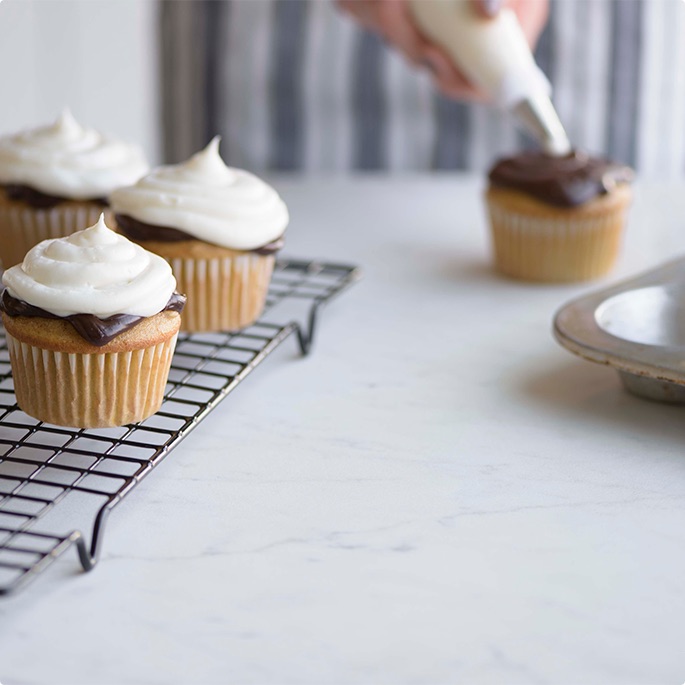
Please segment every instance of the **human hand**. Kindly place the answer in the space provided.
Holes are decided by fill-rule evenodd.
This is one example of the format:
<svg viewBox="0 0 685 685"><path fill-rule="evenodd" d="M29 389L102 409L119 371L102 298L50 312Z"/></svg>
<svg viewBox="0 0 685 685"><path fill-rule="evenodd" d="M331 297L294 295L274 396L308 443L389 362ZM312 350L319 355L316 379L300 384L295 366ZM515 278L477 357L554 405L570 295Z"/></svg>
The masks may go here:
<svg viewBox="0 0 685 685"><path fill-rule="evenodd" d="M406 0L337 0L339 6L357 20L361 25L378 33L389 43L404 54L407 59L416 66L428 68L432 72L434 83L443 94L456 99L482 101L486 99L486 95L473 85L454 64L448 54L440 47L425 38L416 25ZM495 17L503 6L510 7L516 14L530 45L534 47L545 24L548 14L548 0L471 0L478 14L487 18Z"/></svg>

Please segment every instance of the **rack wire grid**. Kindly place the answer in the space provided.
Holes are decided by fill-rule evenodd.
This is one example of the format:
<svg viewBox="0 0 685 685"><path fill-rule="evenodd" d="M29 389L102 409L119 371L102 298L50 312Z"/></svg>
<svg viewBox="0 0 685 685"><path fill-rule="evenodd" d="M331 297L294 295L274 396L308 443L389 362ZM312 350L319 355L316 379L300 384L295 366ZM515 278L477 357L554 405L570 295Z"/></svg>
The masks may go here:
<svg viewBox="0 0 685 685"><path fill-rule="evenodd" d="M360 273L355 266L286 259L276 263L264 313L258 322L239 333L180 334L162 406L156 414L141 423L110 429L71 429L43 423L23 413L16 404L4 331L0 326L0 595L6 595L24 586L58 559L66 550L75 545L83 570L91 570L97 562L102 546L105 523L110 512L201 422L204 417L280 344L294 334L304 355L310 351L320 308L358 279ZM77 505L86 497L94 514L89 546L82 531L73 528L69 500L77 496ZM285 325L268 321L286 305L298 302L307 319L304 327L292 319ZM59 533L42 528L58 508L66 510L69 532Z"/></svg>

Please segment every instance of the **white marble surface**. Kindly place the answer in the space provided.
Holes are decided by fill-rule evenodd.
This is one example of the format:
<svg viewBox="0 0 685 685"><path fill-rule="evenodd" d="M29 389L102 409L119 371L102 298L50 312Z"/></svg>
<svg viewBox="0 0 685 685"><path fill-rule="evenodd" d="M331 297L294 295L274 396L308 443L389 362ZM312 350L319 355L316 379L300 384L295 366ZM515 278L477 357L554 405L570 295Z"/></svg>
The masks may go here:
<svg viewBox="0 0 685 685"><path fill-rule="evenodd" d="M111 517L102 560L92 574L78 574L75 554L68 554L40 580L0 605L0 681L6 685L224 683L299 684L469 683L622 685L682 682L685 677L685 409L644 402L624 394L613 371L577 360L556 345L550 334L551 315L567 298L596 286L533 286L506 281L491 274L478 182L454 176L431 178L283 181L278 183L292 210L289 253L357 262L365 267L365 280L326 311L315 351L308 360L296 359L293 340L224 402ZM614 279L654 265L684 248L685 193L682 186L639 187L624 254Z"/></svg>

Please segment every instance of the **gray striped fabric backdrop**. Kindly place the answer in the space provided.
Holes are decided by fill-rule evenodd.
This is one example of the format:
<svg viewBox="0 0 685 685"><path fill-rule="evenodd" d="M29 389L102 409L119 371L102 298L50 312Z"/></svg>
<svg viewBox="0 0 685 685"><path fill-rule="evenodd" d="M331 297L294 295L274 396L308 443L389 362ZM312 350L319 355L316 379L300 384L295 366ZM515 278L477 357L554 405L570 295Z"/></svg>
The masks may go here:
<svg viewBox="0 0 685 685"><path fill-rule="evenodd" d="M485 170L495 157L525 145L505 115L484 106L451 102L435 94L428 75L408 66L401 56L338 12L332 0L163 0L161 11L163 96L166 159L179 162L203 146L217 132L223 136L222 154L231 164L258 171L279 170L325 171L459 169ZM555 103L573 141L582 147L635 166L643 175L662 178L685 175L685 3L681 0L552 0L550 19L538 45L536 57L553 84Z"/></svg>

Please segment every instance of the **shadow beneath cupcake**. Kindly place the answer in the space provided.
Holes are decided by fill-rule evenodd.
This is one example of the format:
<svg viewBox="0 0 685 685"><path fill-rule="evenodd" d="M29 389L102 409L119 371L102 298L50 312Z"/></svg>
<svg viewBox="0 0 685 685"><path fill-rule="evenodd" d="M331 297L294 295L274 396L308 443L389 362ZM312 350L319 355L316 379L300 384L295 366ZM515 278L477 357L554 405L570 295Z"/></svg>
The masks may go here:
<svg viewBox="0 0 685 685"><path fill-rule="evenodd" d="M498 271L493 264L490 257L473 254L447 254L443 251L426 249L417 253L417 261L421 260L431 277L450 283L502 287L509 289L516 288L527 290L555 289L562 293L571 292L572 288L577 287L578 283L550 283L518 279Z"/></svg>
<svg viewBox="0 0 685 685"><path fill-rule="evenodd" d="M504 278L494 270L492 266L488 261L484 260L445 259L440 272L442 275L461 282L476 283L493 283L502 282L508 280Z"/></svg>
<svg viewBox="0 0 685 685"><path fill-rule="evenodd" d="M403 260L410 260L413 274L421 273L433 279L454 283L488 283L507 282L504 278L495 271L490 261L480 253L461 253L436 246L419 246L412 244L398 247L397 252Z"/></svg>

